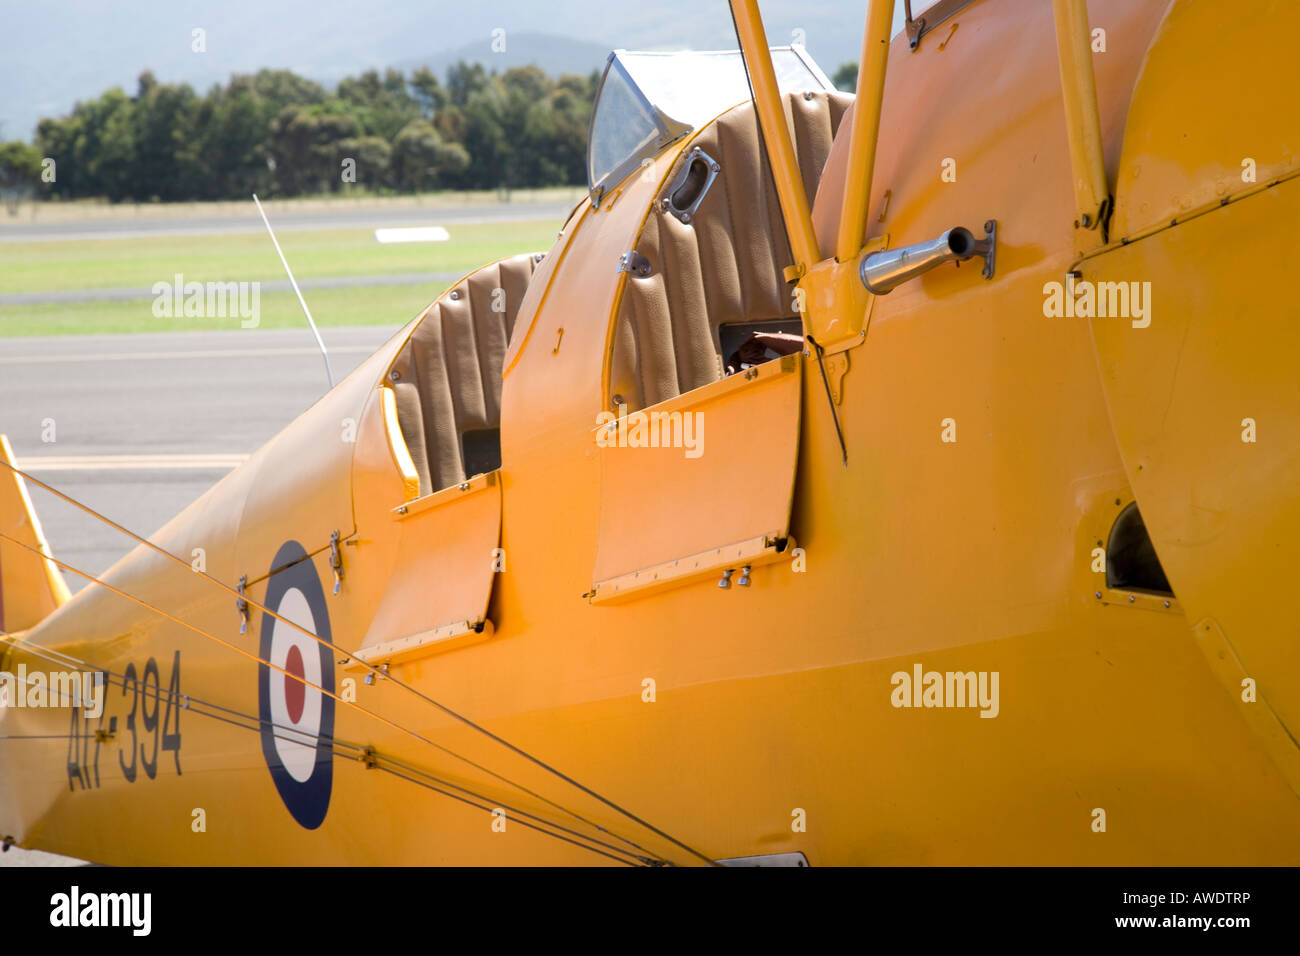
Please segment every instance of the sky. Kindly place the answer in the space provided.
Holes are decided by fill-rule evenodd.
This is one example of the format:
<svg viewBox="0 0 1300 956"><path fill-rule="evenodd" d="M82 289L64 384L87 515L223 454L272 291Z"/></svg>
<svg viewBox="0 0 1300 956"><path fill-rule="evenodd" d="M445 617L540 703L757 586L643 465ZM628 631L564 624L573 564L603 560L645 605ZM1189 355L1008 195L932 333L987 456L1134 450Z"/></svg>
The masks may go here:
<svg viewBox="0 0 1300 956"><path fill-rule="evenodd" d="M534 61L551 71L599 69L609 49L734 49L736 45L726 0L641 0L627 7L608 0L474 0L457 4L442 0L165 0L0 0L0 139L31 139L40 116L66 114L78 100L93 98L114 85L134 95L138 74L150 68L161 82L188 82L201 92L235 73L268 68L286 68L327 84L369 68L447 63L463 55L504 67ZM866 4L860 0L760 0L770 44L783 45L799 38L828 75L844 62L858 60ZM493 35L504 36L507 55L494 62ZM895 32L902 27L902 3L895 9ZM196 30L202 30L203 50L196 50ZM627 15L609 16L615 7Z"/></svg>

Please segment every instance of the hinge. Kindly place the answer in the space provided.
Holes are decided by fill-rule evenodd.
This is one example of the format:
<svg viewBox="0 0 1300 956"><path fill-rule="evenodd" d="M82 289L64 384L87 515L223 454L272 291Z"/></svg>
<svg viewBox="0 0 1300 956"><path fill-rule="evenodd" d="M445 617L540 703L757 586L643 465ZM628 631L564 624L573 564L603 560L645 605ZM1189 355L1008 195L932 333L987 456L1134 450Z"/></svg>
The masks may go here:
<svg viewBox="0 0 1300 956"><path fill-rule="evenodd" d="M629 272L642 277L648 276L651 272L651 264L647 257L633 250L623 253L619 258L617 272Z"/></svg>
<svg viewBox="0 0 1300 956"><path fill-rule="evenodd" d="M249 618L249 607L248 603L244 598L247 582L247 575L241 575L239 580L237 589L240 596L237 600L237 609L241 619L240 630L240 634L245 634Z"/></svg>
<svg viewBox="0 0 1300 956"><path fill-rule="evenodd" d="M330 565L333 572L334 581L333 594L339 593L343 576L343 564L339 547L340 533L337 529L331 533L330 544Z"/></svg>

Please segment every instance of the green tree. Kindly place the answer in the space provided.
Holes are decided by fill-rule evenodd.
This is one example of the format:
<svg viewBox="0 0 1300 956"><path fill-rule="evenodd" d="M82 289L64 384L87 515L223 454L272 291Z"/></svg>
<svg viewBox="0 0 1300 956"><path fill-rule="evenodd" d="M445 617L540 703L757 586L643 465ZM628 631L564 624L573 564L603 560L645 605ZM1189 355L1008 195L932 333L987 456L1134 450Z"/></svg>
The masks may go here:
<svg viewBox="0 0 1300 956"><path fill-rule="evenodd" d="M391 183L390 170L393 148L385 139L373 136L344 139L338 144L341 160L352 159L355 163L356 185L374 190L387 186Z"/></svg>
<svg viewBox="0 0 1300 956"><path fill-rule="evenodd" d="M188 85L159 85L147 70L139 79L139 89L131 112L135 150L133 167L130 176L130 197L139 200L159 199L167 202L195 198L202 190L202 176L198 160L201 146L196 127L199 110L199 99Z"/></svg>
<svg viewBox="0 0 1300 956"><path fill-rule="evenodd" d="M411 77L412 94L423 118L431 119L450 104L447 92L440 84L437 78L428 67L420 67Z"/></svg>
<svg viewBox="0 0 1300 956"><path fill-rule="evenodd" d="M297 105L285 107L270 124L271 144L270 148L277 184L286 195L294 195L335 190L340 186L341 141L354 137L359 133L358 124L348 115L328 111L325 106L305 108Z"/></svg>
<svg viewBox="0 0 1300 956"><path fill-rule="evenodd" d="M13 215L16 211L21 201L37 193L42 185L40 177L42 156L36 148L19 141L0 143L0 199Z"/></svg>
<svg viewBox="0 0 1300 956"><path fill-rule="evenodd" d="M470 162L469 155L461 144L445 141L434 126L428 120L418 119L408 124L395 138L391 158L392 178L397 188L408 191L429 190L442 187L464 173Z"/></svg>
<svg viewBox="0 0 1300 956"><path fill-rule="evenodd" d="M858 70L858 62L848 62L843 64L836 70L831 79L836 88L845 92L856 93Z"/></svg>
<svg viewBox="0 0 1300 956"><path fill-rule="evenodd" d="M373 69L356 78L343 79L339 84L336 95L345 112L355 120L363 133L391 140L410 121L422 115L420 102L411 92L401 72L389 69L382 78Z"/></svg>

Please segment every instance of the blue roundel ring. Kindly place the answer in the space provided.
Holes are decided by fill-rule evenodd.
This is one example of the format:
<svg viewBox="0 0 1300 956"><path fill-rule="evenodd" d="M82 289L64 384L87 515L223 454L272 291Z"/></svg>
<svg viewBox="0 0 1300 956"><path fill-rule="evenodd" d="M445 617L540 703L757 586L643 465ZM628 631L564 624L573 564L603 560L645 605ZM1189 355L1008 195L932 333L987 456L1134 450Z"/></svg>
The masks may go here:
<svg viewBox="0 0 1300 956"><path fill-rule="evenodd" d="M258 693L262 751L280 797L295 821L308 830L320 827L327 813L332 790L335 701L331 695L335 689L333 661L329 648L276 617L262 613L259 658L303 679L298 681L265 663L259 663ZM332 644L329 616L324 593L314 565L301 543L286 541L274 557L263 605ZM328 691L323 693L307 683Z"/></svg>

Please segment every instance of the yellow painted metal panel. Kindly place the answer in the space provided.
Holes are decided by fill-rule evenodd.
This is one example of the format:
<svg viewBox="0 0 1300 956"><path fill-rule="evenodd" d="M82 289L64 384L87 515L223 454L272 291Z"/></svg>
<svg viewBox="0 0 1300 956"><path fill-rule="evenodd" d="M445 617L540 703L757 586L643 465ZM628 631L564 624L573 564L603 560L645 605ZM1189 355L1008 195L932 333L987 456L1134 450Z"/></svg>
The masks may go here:
<svg viewBox="0 0 1300 956"><path fill-rule="evenodd" d="M497 550L500 542L501 486L494 471L400 507L396 566L361 647L359 655L372 663L412 656L416 651L440 649L444 639L471 632L485 621L494 579L501 566Z"/></svg>
<svg viewBox="0 0 1300 956"><path fill-rule="evenodd" d="M1246 7L1180 0L1171 4L1146 57L1125 128L1111 235L1119 240L1164 225L1300 170L1300 134L1290 69L1294 56L1294 38L1300 29L1300 5L1290 0L1261 0Z"/></svg>
<svg viewBox="0 0 1300 956"><path fill-rule="evenodd" d="M788 530L799 430L801 356L785 356L597 428L594 439L599 443L602 471L599 537L593 579L598 582L757 537L783 538ZM689 438L697 447L660 438L658 447L640 447L635 442L652 440L651 427L680 439ZM700 565L700 574L711 572L712 566Z"/></svg>
<svg viewBox="0 0 1300 956"><path fill-rule="evenodd" d="M1103 383L1116 435L1145 522L1170 582L1192 621L1213 617L1270 706L1293 735L1300 732L1300 644L1285 604L1300 557L1300 391L1296 376L1296 356L1300 354L1300 321L1280 278L1293 266L1285 234L1300 215L1300 180L1290 181L1081 263L1082 281L1123 283L1144 295L1149 312L1144 318L1112 317L1091 319Z"/></svg>
<svg viewBox="0 0 1300 956"><path fill-rule="evenodd" d="M19 541L21 545L0 539L0 633L26 630L67 602L71 596L59 568L49 560L50 550L23 478L10 468L0 464L0 532ZM0 434L0 461L16 466L15 458L7 438ZM36 549L37 553L25 550L22 545Z"/></svg>

